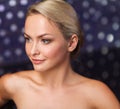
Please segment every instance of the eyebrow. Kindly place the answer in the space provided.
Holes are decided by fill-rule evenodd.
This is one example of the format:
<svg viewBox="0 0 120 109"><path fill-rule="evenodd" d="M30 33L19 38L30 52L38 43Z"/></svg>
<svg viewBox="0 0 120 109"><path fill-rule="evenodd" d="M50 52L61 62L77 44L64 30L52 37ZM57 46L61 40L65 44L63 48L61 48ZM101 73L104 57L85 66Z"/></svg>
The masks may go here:
<svg viewBox="0 0 120 109"><path fill-rule="evenodd" d="M44 33L42 34L37 36L37 38L38 38L48 35L52 35L48 33ZM24 32L24 36L30 37L31 39L31 36Z"/></svg>

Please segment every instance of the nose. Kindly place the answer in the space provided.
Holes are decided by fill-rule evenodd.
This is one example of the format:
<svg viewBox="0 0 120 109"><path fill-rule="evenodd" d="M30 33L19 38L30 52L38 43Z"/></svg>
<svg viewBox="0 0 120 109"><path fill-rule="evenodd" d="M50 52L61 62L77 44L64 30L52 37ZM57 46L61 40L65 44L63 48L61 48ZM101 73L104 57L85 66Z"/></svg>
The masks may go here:
<svg viewBox="0 0 120 109"><path fill-rule="evenodd" d="M31 51L31 55L36 56L34 55L39 55L40 53L38 46L37 42L36 44L35 42L33 45L32 43Z"/></svg>

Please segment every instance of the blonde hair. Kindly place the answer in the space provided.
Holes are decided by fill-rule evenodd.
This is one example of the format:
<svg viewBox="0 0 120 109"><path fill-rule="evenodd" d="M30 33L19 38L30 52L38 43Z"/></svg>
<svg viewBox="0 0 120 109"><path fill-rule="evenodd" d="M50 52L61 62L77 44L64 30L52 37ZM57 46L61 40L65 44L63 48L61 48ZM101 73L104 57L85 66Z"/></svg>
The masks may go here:
<svg viewBox="0 0 120 109"><path fill-rule="evenodd" d="M80 27L80 24L77 14L71 5L66 2L62 0L42 0L44 1L37 2L29 7L28 9L27 16L25 17L35 14L40 14L46 17L52 21L57 24L58 28L59 28L63 35L66 40L69 40L73 34L76 34L77 35L79 40L78 43L77 47L76 48L71 54L71 58L72 58L78 54L82 45L83 45L83 35L82 31Z"/></svg>

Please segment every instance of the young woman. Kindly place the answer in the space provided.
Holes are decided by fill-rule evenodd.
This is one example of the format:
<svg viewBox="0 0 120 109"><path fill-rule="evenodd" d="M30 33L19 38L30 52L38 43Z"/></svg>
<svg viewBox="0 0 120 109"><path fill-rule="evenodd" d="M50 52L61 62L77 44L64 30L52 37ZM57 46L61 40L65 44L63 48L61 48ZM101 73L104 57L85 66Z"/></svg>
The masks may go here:
<svg viewBox="0 0 120 109"><path fill-rule="evenodd" d="M8 74L0 78L0 106L1 106L11 99L14 101L18 109L120 109L119 103L114 95L106 85L98 81L87 78L80 75L73 71L71 65L71 60L76 56L79 51L83 41L82 34L79 24L79 21L76 13L72 7L67 3L61 0L44 0L46 1L39 2L32 5L29 9L26 17L25 26L24 37L25 35L26 42L25 49L26 47L26 52L33 65L34 70L30 71L25 71L19 72L12 74Z"/></svg>

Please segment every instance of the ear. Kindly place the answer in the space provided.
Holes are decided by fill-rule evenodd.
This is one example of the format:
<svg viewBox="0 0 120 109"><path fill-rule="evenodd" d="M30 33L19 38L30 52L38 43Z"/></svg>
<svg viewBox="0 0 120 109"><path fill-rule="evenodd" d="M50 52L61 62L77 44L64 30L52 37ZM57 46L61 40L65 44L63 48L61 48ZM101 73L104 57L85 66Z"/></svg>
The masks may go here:
<svg viewBox="0 0 120 109"><path fill-rule="evenodd" d="M73 34L70 39L68 43L68 51L70 52L74 51L77 46L78 42L78 36L75 34Z"/></svg>

